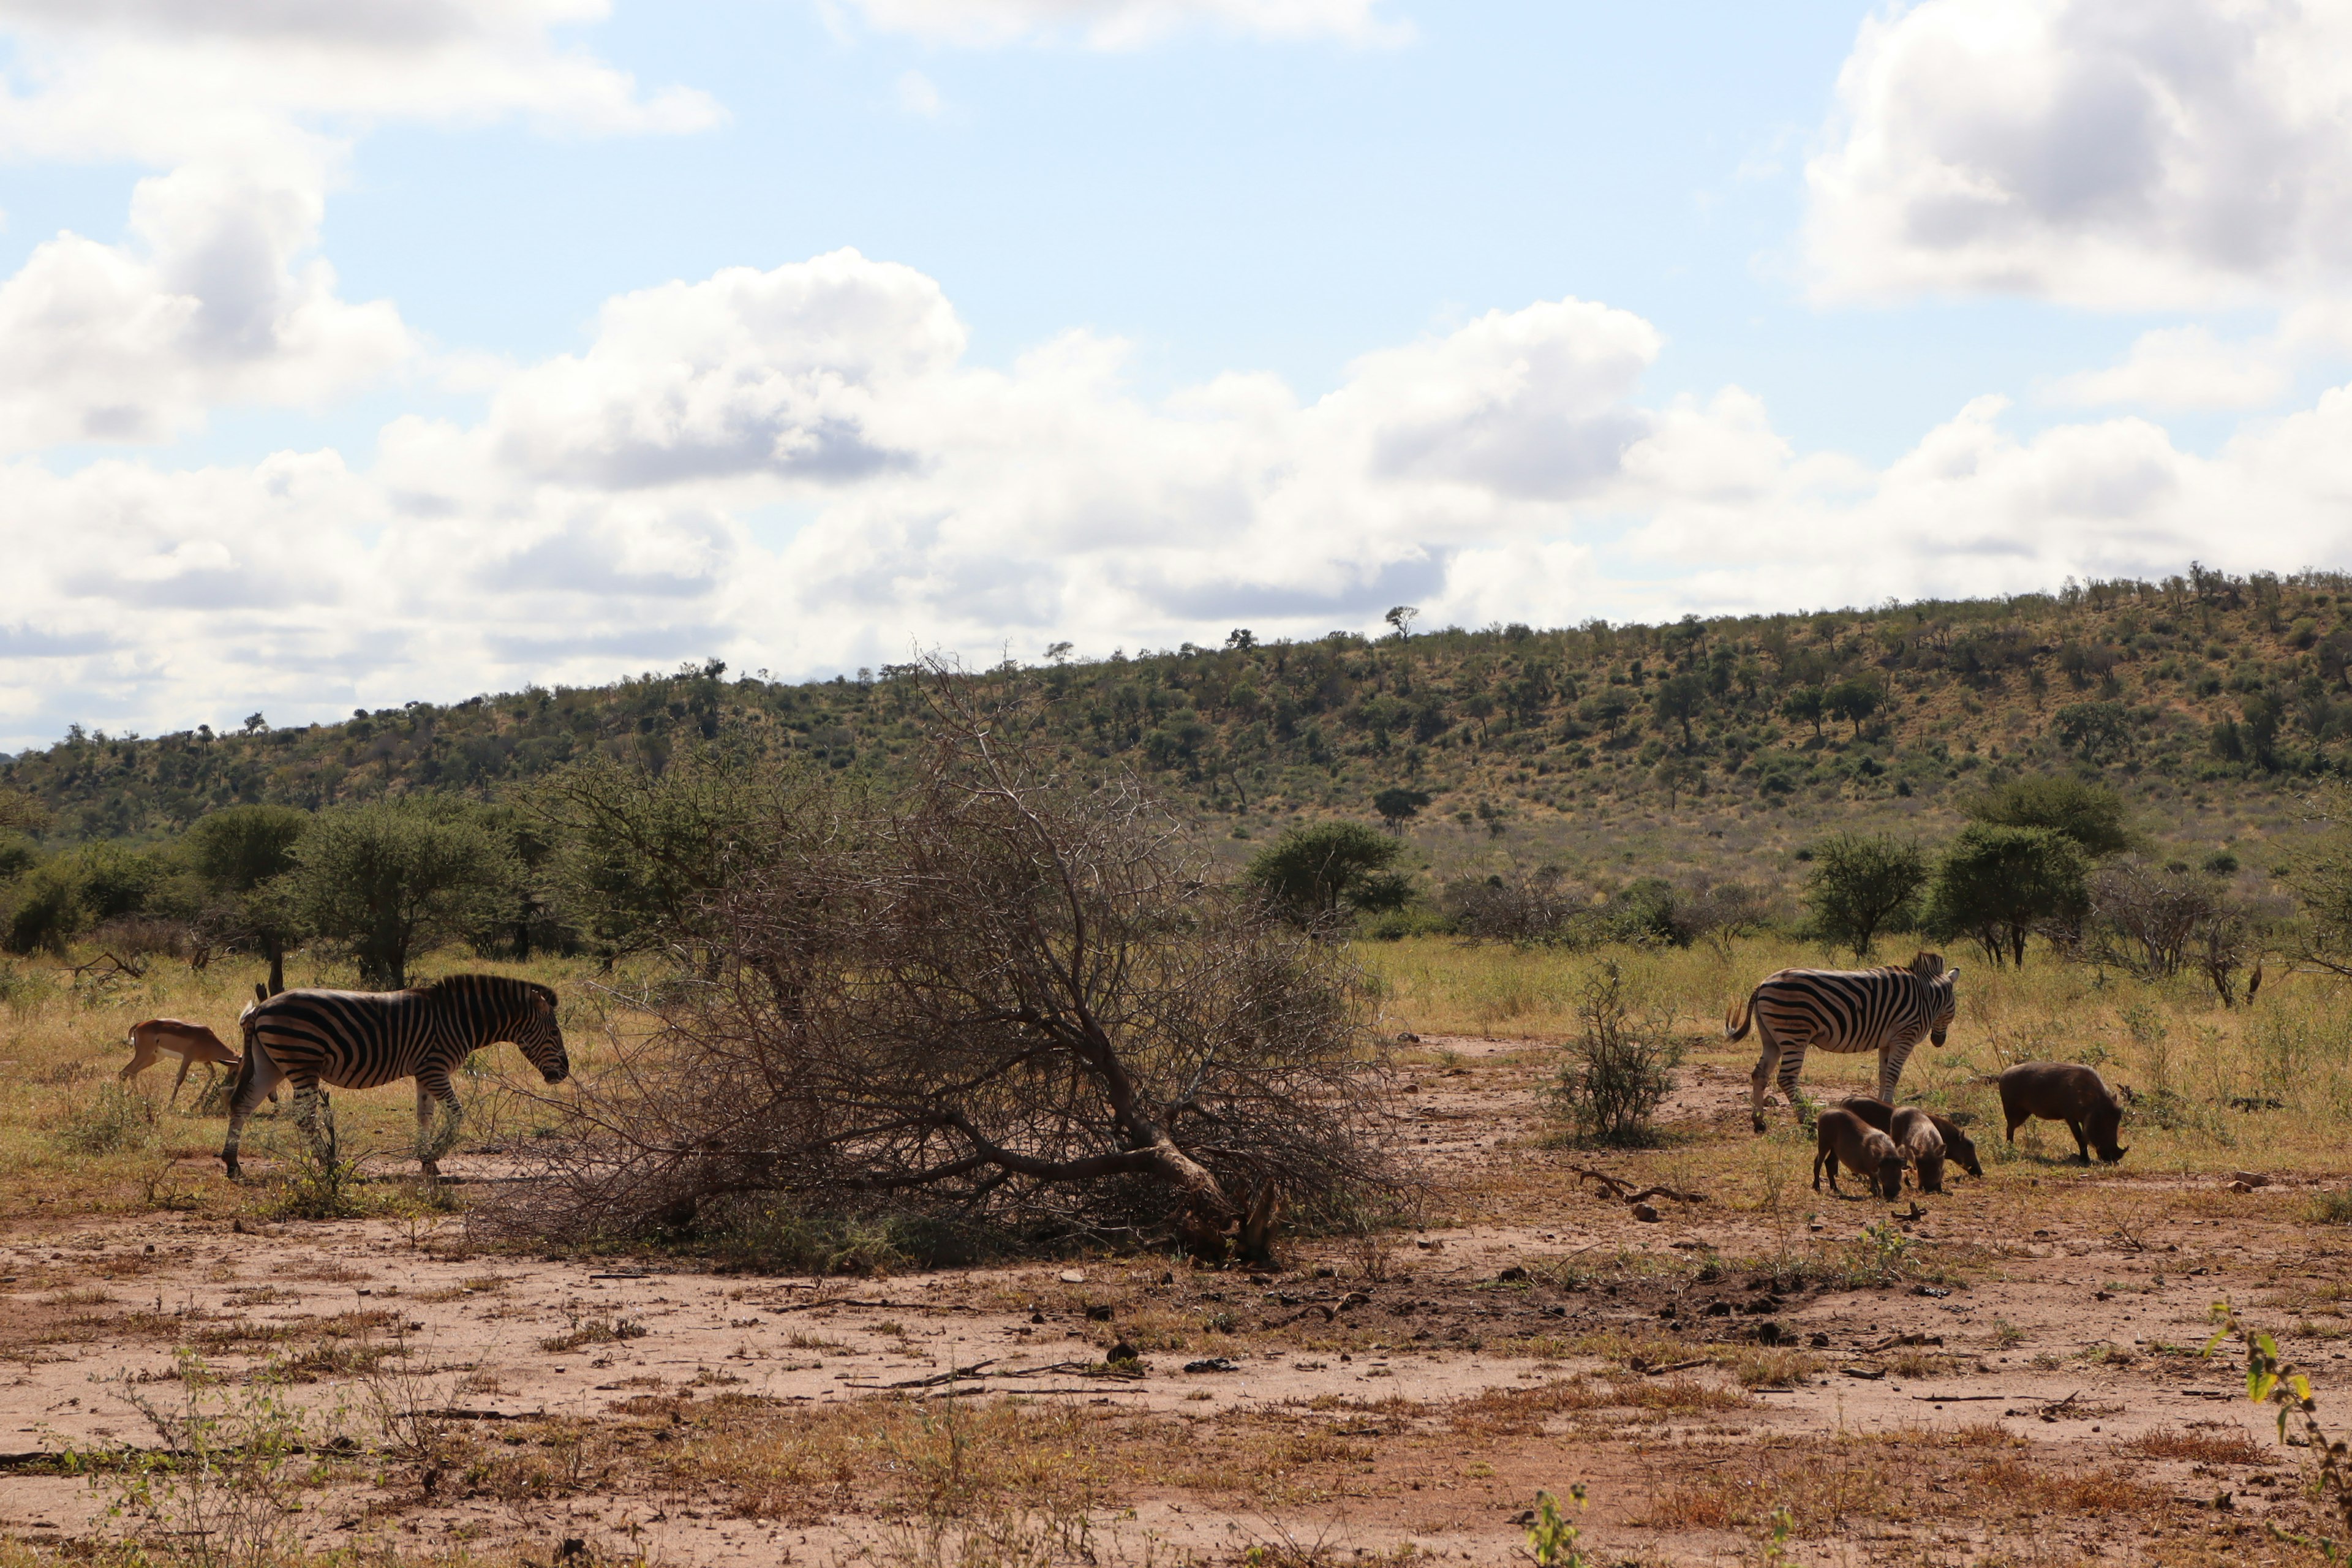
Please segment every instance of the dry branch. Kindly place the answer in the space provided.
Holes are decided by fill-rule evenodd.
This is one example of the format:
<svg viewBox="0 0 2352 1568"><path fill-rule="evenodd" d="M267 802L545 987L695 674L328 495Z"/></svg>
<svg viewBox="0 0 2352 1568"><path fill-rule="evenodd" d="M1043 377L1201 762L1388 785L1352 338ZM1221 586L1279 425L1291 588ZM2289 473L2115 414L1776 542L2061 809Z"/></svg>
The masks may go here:
<svg viewBox="0 0 2352 1568"><path fill-rule="evenodd" d="M1140 1241L1177 1236L1197 1250L1261 1258L1279 1214L1334 1216L1396 1194L1405 1178L1391 1125L1385 1048L1370 1031L1363 984L1343 950L1277 921L1179 854L1179 827L1126 778L1081 781L1022 745L1020 716L983 711L965 679L934 668L933 749L920 781L889 798L818 773L778 784L768 819L744 827L687 915L692 961L642 1000L663 1026L582 1090L534 1187L510 1212L541 1235L706 1230L752 1215L912 1212L948 1221Z"/></svg>

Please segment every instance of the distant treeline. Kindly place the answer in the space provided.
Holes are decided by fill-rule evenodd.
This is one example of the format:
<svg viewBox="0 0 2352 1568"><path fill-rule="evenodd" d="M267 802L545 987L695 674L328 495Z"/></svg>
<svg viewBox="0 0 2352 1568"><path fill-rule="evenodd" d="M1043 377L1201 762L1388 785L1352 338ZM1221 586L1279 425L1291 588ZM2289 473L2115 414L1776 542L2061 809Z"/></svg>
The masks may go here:
<svg viewBox="0 0 2352 1568"><path fill-rule="evenodd" d="M1398 636L1263 642L1237 627L1223 645L1001 668L979 676L998 695L1042 698L1055 741L1068 754L1133 771L1193 811L1360 812L1382 789L1414 788L1465 822L1632 799L1778 802L1939 794L2063 767L2180 785L2313 777L2340 769L2352 727L2352 575L2320 572L2236 577L2195 567L2161 582L2105 581L2003 599L1924 602L1871 609L1540 630L1523 625L1412 633L1409 605L1392 615ZM0 762L0 784L37 808L34 832L48 841L164 837L229 805L285 805L310 810L434 791L483 800L590 758L656 772L692 746L903 777L920 738L919 672L909 665L804 685L732 676L717 661L596 688L558 688L364 711L335 723L275 729L257 713L235 734L201 728L151 739L84 732Z"/></svg>

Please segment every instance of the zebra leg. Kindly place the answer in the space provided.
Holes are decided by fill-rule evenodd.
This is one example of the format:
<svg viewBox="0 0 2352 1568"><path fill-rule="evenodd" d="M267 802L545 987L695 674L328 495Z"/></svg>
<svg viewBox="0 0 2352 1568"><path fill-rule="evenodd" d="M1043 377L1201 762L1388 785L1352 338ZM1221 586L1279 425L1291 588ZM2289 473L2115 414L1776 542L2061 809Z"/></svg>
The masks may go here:
<svg viewBox="0 0 2352 1568"><path fill-rule="evenodd" d="M1779 1075L1780 1087L1801 1127L1809 1125L1811 1119L1807 1114L1811 1103L1801 1099L1798 1083L1807 1049L1807 1045L1784 1046L1781 1049ZM1835 1191L1833 1167L1831 1184Z"/></svg>
<svg viewBox="0 0 2352 1568"><path fill-rule="evenodd" d="M1877 1097L1890 1106L1896 1104L1895 1090L1912 1048L1910 1045L1882 1048L1879 1055L1879 1068Z"/></svg>
<svg viewBox="0 0 2352 1568"><path fill-rule="evenodd" d="M1779 1043L1759 1018L1757 1024L1761 1048L1759 1058L1751 1075L1751 1111L1753 1132L1759 1134L1765 1131L1764 1100L1767 1088L1780 1053Z"/></svg>
<svg viewBox="0 0 2352 1568"><path fill-rule="evenodd" d="M456 1143L462 1121L463 1108L445 1070L430 1068L416 1074L417 1154L424 1172L430 1178L438 1180L437 1159ZM447 1110L446 1120L437 1131L433 1126L436 1101Z"/></svg>
<svg viewBox="0 0 2352 1568"><path fill-rule="evenodd" d="M331 1163L336 1155L335 1130L331 1102L315 1077L294 1077L292 1080L293 1106L297 1125L312 1157L323 1163Z"/></svg>
<svg viewBox="0 0 2352 1568"><path fill-rule="evenodd" d="M238 1154L245 1125L265 1095L275 1100L277 1084L284 1075L264 1049L256 1045L243 1058L229 1097L229 1125L222 1155L227 1176L233 1182L241 1178Z"/></svg>

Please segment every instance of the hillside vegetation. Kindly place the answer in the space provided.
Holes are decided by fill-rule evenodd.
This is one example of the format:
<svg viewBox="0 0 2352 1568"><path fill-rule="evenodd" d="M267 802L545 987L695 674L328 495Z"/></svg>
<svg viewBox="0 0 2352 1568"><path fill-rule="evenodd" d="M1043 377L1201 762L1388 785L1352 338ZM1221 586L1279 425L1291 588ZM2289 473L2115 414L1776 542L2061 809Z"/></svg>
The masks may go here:
<svg viewBox="0 0 2352 1568"><path fill-rule="evenodd" d="M2352 575L2316 572L2239 578L2195 568L2162 582L2098 581L2051 594L1799 614L1541 630L1523 626L1265 644L1237 629L1221 649L1183 648L986 671L986 684L1044 698L1046 724L1068 755L1132 770L1186 811L1209 838L1242 840L1298 813L1373 817L1376 794L1409 790L1420 866L1444 874L1498 855L1659 867L1717 856L1757 873L1823 823L1883 826L1950 815L1948 801L2017 774L2079 769L2124 791L2158 838L2207 847L2293 826L2296 790L2337 767L2352 724ZM572 763L596 757L656 770L699 745L898 776L919 742L922 701L916 666L802 685L730 675L717 662L597 688L556 688L360 712L338 723L272 728L257 714L236 734L199 729L151 738L84 732L0 762L0 791L14 792L38 840L161 839L226 805L272 802L310 809L430 791L489 798Z"/></svg>

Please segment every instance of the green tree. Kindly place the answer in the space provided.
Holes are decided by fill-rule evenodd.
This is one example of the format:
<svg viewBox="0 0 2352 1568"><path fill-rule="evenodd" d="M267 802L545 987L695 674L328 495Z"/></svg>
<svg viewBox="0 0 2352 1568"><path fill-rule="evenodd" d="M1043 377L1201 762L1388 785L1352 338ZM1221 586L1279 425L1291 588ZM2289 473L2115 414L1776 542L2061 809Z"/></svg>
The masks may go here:
<svg viewBox="0 0 2352 1568"><path fill-rule="evenodd" d="M1961 830L1946 850L1937 866L1926 915L1927 931L1940 938L1964 936L1976 942L1997 969L2007 958L2021 969L2028 939L2036 927L2054 923L2076 927L2088 906L2089 855L2074 837L2050 827L1998 826L1976 822Z"/></svg>
<svg viewBox="0 0 2352 1568"><path fill-rule="evenodd" d="M1404 821L1417 815L1419 810L1430 805L1433 797L1426 792L1401 787L1393 787L1378 792L1371 802L1391 835L1400 833Z"/></svg>
<svg viewBox="0 0 2352 1568"><path fill-rule="evenodd" d="M2131 848L2137 840L2129 826L2126 803L2118 792L2097 783L2063 775L2044 775L2016 779L1967 801L1962 808L1971 820L1995 826L2047 829L2067 837L2093 859L2101 859Z"/></svg>
<svg viewBox="0 0 2352 1568"><path fill-rule="evenodd" d="M1795 722L1810 722L1817 738L1821 735L1822 721L1826 711L1825 695L1819 686L1807 685L1795 688L1784 696L1780 710L1783 717Z"/></svg>
<svg viewBox="0 0 2352 1568"><path fill-rule="evenodd" d="M289 944L299 939L300 928L285 876L295 868L295 848L310 824L310 814L289 806L260 805L229 807L205 816L190 831L185 844L190 861L212 900L211 910L237 940L249 942L260 950L268 963L268 987L272 995L284 989L284 954Z"/></svg>
<svg viewBox="0 0 2352 1568"><path fill-rule="evenodd" d="M1402 842L1360 823L1333 822L1292 828L1250 861L1244 877L1293 918L1309 921L1330 917L1345 906L1360 911L1400 909L1412 896L1408 879L1390 868L1403 851Z"/></svg>
<svg viewBox="0 0 2352 1568"><path fill-rule="evenodd" d="M1858 959L1868 955L1877 935L1885 931L1912 929L1916 921L1920 896L1930 878L1926 855L1915 845L1887 836L1836 835L1817 847L1804 897L1817 934L1831 942L1851 946Z"/></svg>
<svg viewBox="0 0 2352 1568"><path fill-rule="evenodd" d="M608 965L621 956L662 946L702 951L698 965L708 967L709 902L727 880L730 867L763 854L772 828L807 812L825 810L815 776L792 768L750 769L698 750L677 759L658 774L597 761L573 766L550 778L530 796L530 811L556 848L546 873L562 915L576 925Z"/></svg>
<svg viewBox="0 0 2352 1568"><path fill-rule="evenodd" d="M452 800L409 796L321 814L296 845L290 880L295 910L310 930L349 955L365 984L388 988L404 987L411 958L446 942L473 934L495 924L510 907L518 878L508 846L473 807Z"/></svg>
<svg viewBox="0 0 2352 1568"><path fill-rule="evenodd" d="M1863 723L1882 705L1883 694L1876 685L1858 676L1839 681L1822 694L1823 705L1830 716L1853 722L1855 740L1860 738Z"/></svg>
<svg viewBox="0 0 2352 1568"><path fill-rule="evenodd" d="M1654 720L1661 729L1679 724L1685 752L1693 746L1692 721L1704 709L1708 693L1706 681L1702 676L1687 672L1672 676L1660 683L1651 697Z"/></svg>
<svg viewBox="0 0 2352 1568"><path fill-rule="evenodd" d="M2052 731L2064 748L2077 752L2086 762L2096 763L2117 758L2128 751L2131 738L2128 712L2121 703L2111 701L2094 701L2063 705L2053 716Z"/></svg>

